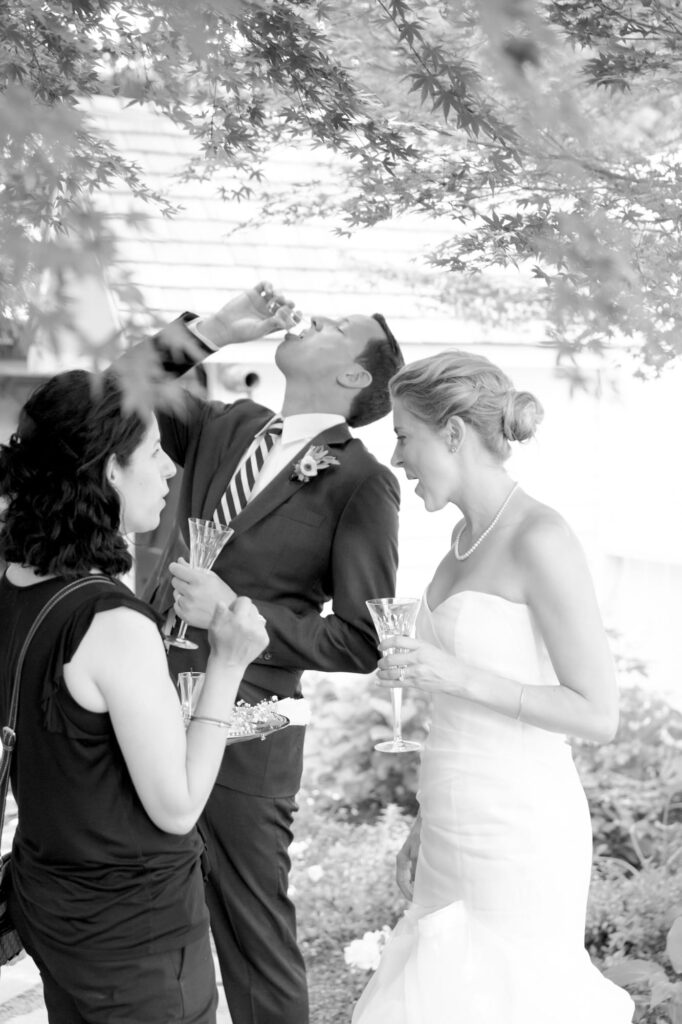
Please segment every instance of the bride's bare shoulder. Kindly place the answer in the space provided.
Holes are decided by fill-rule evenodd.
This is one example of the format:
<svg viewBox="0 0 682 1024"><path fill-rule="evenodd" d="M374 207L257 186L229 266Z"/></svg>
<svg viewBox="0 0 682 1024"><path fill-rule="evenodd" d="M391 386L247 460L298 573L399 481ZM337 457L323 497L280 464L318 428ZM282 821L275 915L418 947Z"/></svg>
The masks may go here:
<svg viewBox="0 0 682 1024"><path fill-rule="evenodd" d="M527 498L522 514L518 517L513 534L512 544L515 554L523 558L535 556L545 557L549 554L558 554L560 550L569 553L581 549L574 532L566 520L556 509L532 498Z"/></svg>

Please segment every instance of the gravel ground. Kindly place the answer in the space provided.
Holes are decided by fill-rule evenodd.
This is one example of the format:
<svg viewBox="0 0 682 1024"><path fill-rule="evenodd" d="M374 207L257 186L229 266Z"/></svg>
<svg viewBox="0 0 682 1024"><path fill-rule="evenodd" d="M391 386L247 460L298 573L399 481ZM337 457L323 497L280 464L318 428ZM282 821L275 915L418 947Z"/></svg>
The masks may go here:
<svg viewBox="0 0 682 1024"><path fill-rule="evenodd" d="M329 955L307 956L308 981L310 1000L310 1024L350 1024L352 1010L370 975L360 975L351 973L343 958L343 952L339 951Z"/></svg>

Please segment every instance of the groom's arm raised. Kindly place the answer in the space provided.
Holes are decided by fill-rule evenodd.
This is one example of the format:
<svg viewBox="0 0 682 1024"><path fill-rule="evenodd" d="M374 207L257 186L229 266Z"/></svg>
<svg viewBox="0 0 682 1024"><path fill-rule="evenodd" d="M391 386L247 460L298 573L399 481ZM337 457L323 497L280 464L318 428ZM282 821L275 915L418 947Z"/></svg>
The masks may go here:
<svg viewBox="0 0 682 1024"><path fill-rule="evenodd" d="M261 282L254 287L236 295L215 313L206 317L198 317L192 313L185 313L160 331L151 341L164 371L174 377L184 374L200 361L224 346L257 340L274 332L292 327L301 319L293 303L275 290L269 282Z"/></svg>
<svg viewBox="0 0 682 1024"><path fill-rule="evenodd" d="M259 339L273 332L294 326L301 319L292 302L276 291L269 282L260 282L256 286L233 297L215 314L202 318L188 311L163 328L154 336L126 350L113 364L120 377L124 391L143 407L154 407L158 417L163 446L178 465L183 465L187 443L204 417L210 414L208 403L179 388L176 381L203 360L225 346Z"/></svg>

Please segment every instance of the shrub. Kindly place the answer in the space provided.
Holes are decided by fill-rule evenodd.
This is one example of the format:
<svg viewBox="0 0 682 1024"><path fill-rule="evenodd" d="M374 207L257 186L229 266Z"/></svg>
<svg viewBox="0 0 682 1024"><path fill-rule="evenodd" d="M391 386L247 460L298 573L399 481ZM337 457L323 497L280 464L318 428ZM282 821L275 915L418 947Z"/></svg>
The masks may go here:
<svg viewBox="0 0 682 1024"><path fill-rule="evenodd" d="M307 673L304 679L305 693L312 703L313 715L306 742L304 785L315 796L319 807L323 805L333 811L339 810L362 820L372 820L381 809L394 805L413 815L417 812L416 794L419 764L418 754L403 754L397 757L375 752L373 744L392 737L392 714L389 693L373 685L371 676L338 675L331 678L320 674ZM404 737L423 742L427 735L430 698L418 690L405 690L402 717Z"/></svg>
<svg viewBox="0 0 682 1024"><path fill-rule="evenodd" d="M665 867L649 866L642 870L634 870L627 863L606 857L595 858L586 925L586 945L590 953L606 963L627 956L656 959L670 967L665 951L667 933L682 907L682 875L672 873Z"/></svg>
<svg viewBox="0 0 682 1024"><path fill-rule="evenodd" d="M297 906L299 922L299 942L313 956L333 949L338 950L367 931L380 930L386 925L393 926L406 905L395 883L395 857L407 834L410 824L395 806L381 811L374 824L355 823L321 813L321 806L304 792L299 797L300 812L296 824L297 839L291 846L292 867L290 892Z"/></svg>
<svg viewBox="0 0 682 1024"><path fill-rule="evenodd" d="M405 904L395 882L395 856L406 836L410 824L396 807L389 807L378 815L375 824L355 823L324 811L324 803L302 791L299 800L300 809L296 824L297 839L292 846L291 894L297 905L298 936L308 969L311 1021L321 1024L348 1024L352 1007L369 978L369 972L351 969L344 956L348 946L365 935L392 926L401 914Z"/></svg>
<svg viewBox="0 0 682 1024"><path fill-rule="evenodd" d="M682 804L678 798L682 790L682 714L671 708L665 699L643 686L623 685L620 697L621 717L617 736L612 743L599 746L578 741L573 743L574 756L590 805L596 855L611 856L640 868L648 864L666 864L682 850Z"/></svg>
<svg viewBox="0 0 682 1024"><path fill-rule="evenodd" d="M649 864L639 871L626 863L609 857L596 858L588 908L586 930L586 946L612 980L626 987L636 1000L638 1008L635 1020L652 1024L678 1023L682 1018L682 982L676 979L676 973L682 970L680 931L682 908L682 875L671 872L669 866Z"/></svg>

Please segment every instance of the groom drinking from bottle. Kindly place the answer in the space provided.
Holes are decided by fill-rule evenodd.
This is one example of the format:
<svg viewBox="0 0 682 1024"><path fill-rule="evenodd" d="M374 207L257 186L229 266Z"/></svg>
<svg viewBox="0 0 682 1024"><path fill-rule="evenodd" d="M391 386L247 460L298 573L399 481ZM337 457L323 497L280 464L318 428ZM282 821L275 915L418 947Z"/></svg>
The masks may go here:
<svg viewBox="0 0 682 1024"><path fill-rule="evenodd" d="M393 473L378 462L348 428L371 423L389 413L388 380L404 363L396 342L382 316L351 315L336 319L315 316L306 331L286 333L274 355L286 383L281 416L247 398L226 405L186 394L181 410L176 405L158 411L163 449L184 469L177 521L184 536L189 515L232 526L234 533L209 572L193 569L183 560L164 559L155 578L161 583L172 573L175 613L190 624L187 635L200 646L196 652L169 649L171 671L203 670L207 653L206 628L218 601L229 604L237 593L250 597L266 620L269 645L247 669L238 696L250 704L273 697L299 697L302 671L370 673L377 665L377 641L364 601L369 597L395 593L399 488ZM234 1024L308 1024L308 1002L304 963L296 942L295 909L288 896L289 847L302 767L304 727L292 726L259 742L254 740L227 747L219 777L200 823L208 854L207 903L228 1005ZM199 320L188 313L161 332L154 342L166 373L179 376L216 349L296 326L292 304L263 284L229 301L216 315Z"/></svg>

